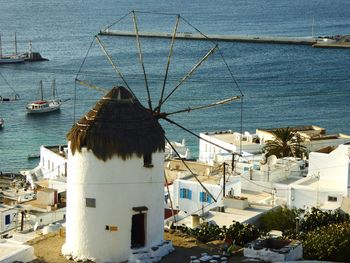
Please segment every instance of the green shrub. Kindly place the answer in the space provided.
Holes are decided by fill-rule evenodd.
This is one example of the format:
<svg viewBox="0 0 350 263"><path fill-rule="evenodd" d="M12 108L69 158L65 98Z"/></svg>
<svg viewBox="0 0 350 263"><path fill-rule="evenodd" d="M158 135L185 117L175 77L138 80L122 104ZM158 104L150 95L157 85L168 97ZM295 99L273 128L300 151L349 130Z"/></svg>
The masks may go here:
<svg viewBox="0 0 350 263"><path fill-rule="evenodd" d="M337 223L341 223L349 221L349 215L341 212L340 210L336 210L332 212L328 212L322 211L316 208L312 208L311 211L305 214L303 219L301 222L301 226L300 230L306 233L317 229L323 226L327 226L328 225Z"/></svg>
<svg viewBox="0 0 350 263"><path fill-rule="evenodd" d="M261 233L257 227L253 225L247 224L242 224L238 222L234 222L229 228L225 229L225 233L223 233L225 237L225 240L231 242L236 245L243 246L248 243L256 239L261 236Z"/></svg>
<svg viewBox="0 0 350 263"><path fill-rule="evenodd" d="M198 227L193 229L189 228L182 229L182 231L194 237L198 240L205 243L216 240L221 240L225 239L226 243L233 243L240 246L244 246L247 243L254 240L260 236L260 232L257 227L249 224L242 224L238 222L234 222L230 227L223 226L222 228L215 224L203 223Z"/></svg>
<svg viewBox="0 0 350 263"><path fill-rule="evenodd" d="M199 227L193 229L189 228L187 228L187 234L193 236L200 241L205 243L208 242L215 240L220 240L223 238L221 229L218 225L214 224L210 224L205 222L206 223L202 223Z"/></svg>
<svg viewBox="0 0 350 263"><path fill-rule="evenodd" d="M307 259L320 260L324 260L342 262L350 262L350 222L345 222L343 223L333 224L321 227L307 233L303 236L303 240L302 242L303 246L304 258Z"/></svg>
<svg viewBox="0 0 350 263"><path fill-rule="evenodd" d="M296 222L297 218L301 215L302 211L303 210L294 209L290 209L286 207L280 207L268 212L261 217L259 222L262 229L267 232L271 230L279 230L283 232L283 233L288 232L292 232L295 230L296 226Z"/></svg>

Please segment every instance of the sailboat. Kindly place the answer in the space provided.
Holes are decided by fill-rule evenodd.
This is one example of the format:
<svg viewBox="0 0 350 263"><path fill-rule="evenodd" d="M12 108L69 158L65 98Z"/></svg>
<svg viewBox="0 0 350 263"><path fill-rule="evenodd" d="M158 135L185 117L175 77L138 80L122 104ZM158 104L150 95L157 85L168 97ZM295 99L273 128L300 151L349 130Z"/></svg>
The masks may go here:
<svg viewBox="0 0 350 263"><path fill-rule="evenodd" d="M18 55L17 52L17 39L16 34L15 32L15 36L14 43L15 53L12 55L8 55L4 56L2 52L2 48L1 35L0 36L0 64L20 63L22 63L24 62L24 58Z"/></svg>
<svg viewBox="0 0 350 263"><path fill-rule="evenodd" d="M54 111L59 110L62 103L62 100L56 98L56 93L57 93L56 89L55 80L53 80L52 85L52 98L47 100L43 98L43 84L41 79L39 87L39 98L38 100L28 104L26 107L27 113L30 114L41 113L45 113Z"/></svg>
<svg viewBox="0 0 350 263"><path fill-rule="evenodd" d="M13 96L4 96L0 95L0 102L8 102L18 100L20 99L20 96L9 83L6 79L4 75L0 72L0 76L7 85L13 92Z"/></svg>

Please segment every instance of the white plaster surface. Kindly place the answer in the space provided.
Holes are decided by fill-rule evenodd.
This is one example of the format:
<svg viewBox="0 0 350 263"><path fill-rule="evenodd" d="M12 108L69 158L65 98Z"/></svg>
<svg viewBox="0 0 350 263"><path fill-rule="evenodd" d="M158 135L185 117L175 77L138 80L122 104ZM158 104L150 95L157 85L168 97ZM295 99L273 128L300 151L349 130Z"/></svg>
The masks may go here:
<svg viewBox="0 0 350 263"><path fill-rule="evenodd" d="M89 151L83 148L81 153L77 152L73 155L69 150L68 157L67 202L66 233L66 242L62 248L63 254L77 260L89 259L100 262L119 262L127 260L131 252L131 235L132 215L138 213L133 211L133 207L147 206L146 216L146 249L163 241L164 218L163 179L164 152L152 154L154 168L143 168L143 158L135 157L125 161L116 157L104 162L99 160ZM96 198L96 208L86 207L84 198ZM119 227L117 231L106 230L106 225Z"/></svg>
<svg viewBox="0 0 350 263"><path fill-rule="evenodd" d="M293 260L297 260L302 259L303 254L303 250L300 242L299 245L294 245L293 247L285 246L289 248L288 252L284 253L279 252L266 248L258 249L254 249L254 247L253 246L249 246L244 248L244 256L246 257L258 259L268 262L281 262ZM285 248L280 249L281 250Z"/></svg>
<svg viewBox="0 0 350 263"><path fill-rule="evenodd" d="M35 259L36 258L34 254L34 248L30 246L17 243L6 240L0 240L0 262L3 263L11 263L17 261L25 262L29 262Z"/></svg>

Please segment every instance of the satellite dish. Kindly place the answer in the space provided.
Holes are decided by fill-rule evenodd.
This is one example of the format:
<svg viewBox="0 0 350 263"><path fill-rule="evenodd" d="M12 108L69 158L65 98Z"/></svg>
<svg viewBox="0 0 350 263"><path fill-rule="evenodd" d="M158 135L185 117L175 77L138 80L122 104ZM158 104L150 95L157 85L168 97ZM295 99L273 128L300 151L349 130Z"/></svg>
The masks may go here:
<svg viewBox="0 0 350 263"><path fill-rule="evenodd" d="M269 167L270 167L276 164L277 162L277 157L274 155L272 155L267 158L267 163Z"/></svg>

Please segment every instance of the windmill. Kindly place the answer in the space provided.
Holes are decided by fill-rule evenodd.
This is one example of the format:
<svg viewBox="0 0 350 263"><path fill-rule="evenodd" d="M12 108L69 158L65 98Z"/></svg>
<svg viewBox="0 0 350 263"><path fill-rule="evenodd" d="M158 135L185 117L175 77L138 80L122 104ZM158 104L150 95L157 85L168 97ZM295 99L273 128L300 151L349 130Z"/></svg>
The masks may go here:
<svg viewBox="0 0 350 263"><path fill-rule="evenodd" d="M108 89L102 87L110 84L115 85L115 79L134 96L145 101L144 107L159 121L169 126L173 126L199 139L205 140L177 120L174 116L180 116L185 121L184 113L201 111L240 100L242 108L243 95L224 56L218 44L211 40L183 17L177 14L152 13L136 11L132 11L98 32L91 44L76 76L75 102L80 96L77 90L78 85L89 87L100 92L107 93ZM156 28L172 25L168 27L170 33L151 33L145 29L139 21L152 16L157 19L161 18L162 23L150 24ZM189 166L180 156L174 147L173 150L179 158L208 195L216 202L216 198L209 192ZM97 60L98 52L93 53L93 49L97 47L102 52L104 63L110 66L108 70L103 63ZM217 144L206 141L232 154L232 170L234 167L235 153ZM212 85L212 94L204 94L200 88ZM96 73L97 68L107 69L102 73ZM119 45L113 45L111 39L120 41ZM171 145L169 138L165 133L165 140ZM188 40L193 38L200 39L196 42ZM184 106L185 103L191 103L191 106ZM155 64L162 65L158 69ZM195 51L196 44L199 48Z"/></svg>

